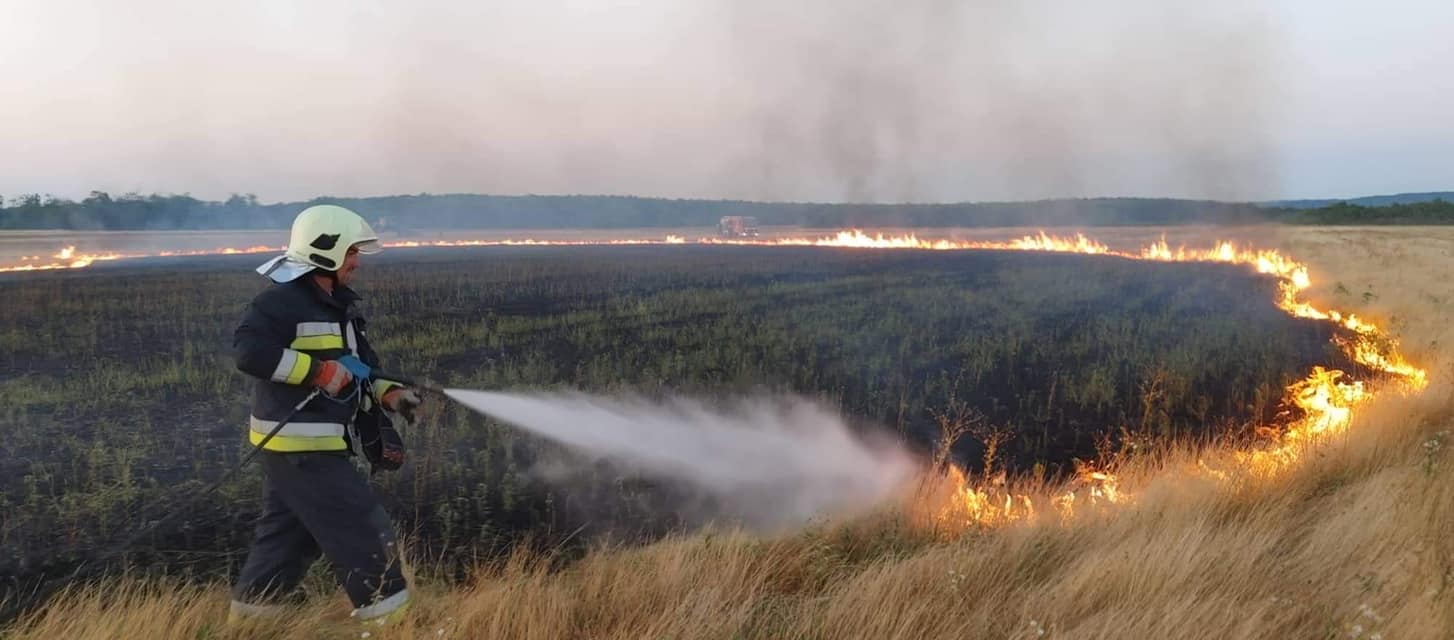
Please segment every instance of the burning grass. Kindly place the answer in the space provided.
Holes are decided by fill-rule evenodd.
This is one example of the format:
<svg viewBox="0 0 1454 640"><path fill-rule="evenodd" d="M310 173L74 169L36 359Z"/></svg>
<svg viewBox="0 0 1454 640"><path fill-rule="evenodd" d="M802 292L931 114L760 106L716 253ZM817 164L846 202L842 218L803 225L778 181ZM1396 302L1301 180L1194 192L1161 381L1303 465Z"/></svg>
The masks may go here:
<svg viewBox="0 0 1454 640"><path fill-rule="evenodd" d="M1342 356L1330 343L1331 325L1288 317L1272 305L1273 284L1236 266L1146 265L1098 256L1036 255L1020 252L862 252L780 247L499 247L386 253L367 277L372 335L394 367L468 389L566 388L651 395L782 392L806 394L860 421L894 429L910 446L929 452L941 438L934 414L953 403L965 407L970 434L944 453L967 469L1041 470L1048 481L1074 474L1076 460L1093 461L1148 441L1209 437L1225 429L1250 438L1252 426L1274 418L1283 389L1313 365ZM0 455L9 508L0 567L23 577L60 572L146 521L141 509L185 508L190 517L179 530L158 532L130 556L138 566L196 573L225 572L245 547L257 489L254 473L224 488L225 499L192 506L185 497L238 459L248 382L233 371L224 345L241 303L259 287L250 257L14 276L4 282L10 336L0 336L0 364L17 375L0 382L9 445ZM404 472L380 478L397 515L430 561L457 568L499 553L529 536L546 545L559 538L649 540L723 516L720 506L671 483L571 457L550 444L448 405L410 435L413 462ZM566 484L547 482L530 471L543 460L577 470ZM1099 481L1075 499L1110 499ZM990 457L984 439L1003 437Z"/></svg>
<svg viewBox="0 0 1454 640"><path fill-rule="evenodd" d="M1294 396L1358 408L1345 419L1329 413L1278 431L1272 441L1252 450L1167 445L1156 455L1135 457L1118 467L1116 500L1101 481L1099 503L1119 507L1078 509L1072 523L1051 508L1008 527L982 525L937 530L913 526L920 501L898 513L767 540L740 534L700 534L636 549L596 551L561 571L523 552L510 562L488 566L454 589L436 581L406 626L389 637L920 637L932 635L999 637L1444 637L1451 628L1447 590L1454 561L1441 529L1454 513L1454 494L1443 469L1442 433L1451 426L1446 373L1436 368L1432 390L1418 397L1353 395L1326 374ZM107 629L149 629L148 637L232 636L246 631L220 629L222 593L197 599L168 585L101 611L113 594L67 599L15 632L17 637L51 637L59 633L140 637ZM1371 243L1363 260L1350 264L1346 252L1309 253L1367 280L1386 300L1362 296L1362 306L1408 317L1427 332L1406 332L1426 355L1436 355L1443 327L1418 321L1450 294L1446 262L1417 262L1436 276L1412 281L1378 265L1388 248ZM267 630L285 635L355 637L358 631L338 615L344 605L316 598L288 623ZM1247 452L1276 452L1284 443L1299 453L1295 464L1248 462ZM1008 492L1062 492L1059 484L1008 480ZM142 625L148 617L181 621L171 630ZM1316 295L1337 297L1337 287L1331 283ZM1304 238L1315 248L1338 243Z"/></svg>
<svg viewBox="0 0 1454 640"><path fill-rule="evenodd" d="M1359 417L1350 438L1275 482L1229 487L1200 476L1145 470L1151 481L1134 508L1089 517L1074 527L1047 522L975 532L942 542L927 537L893 513L776 538L708 531L639 548L600 548L563 570L528 552L483 567L459 585L423 578L424 595L403 626L377 638L641 638L840 638L999 637L1012 638L1445 637L1450 627L1449 548L1441 543L1443 523L1454 514L1454 485L1443 470L1430 474L1420 467L1427 428L1406 428L1406 418L1449 419L1447 402L1375 403ZM317 594L282 622L226 627L224 586L188 587L168 583L105 585L64 599L12 632L14 638L87 637L147 638L360 637L341 596Z"/></svg>

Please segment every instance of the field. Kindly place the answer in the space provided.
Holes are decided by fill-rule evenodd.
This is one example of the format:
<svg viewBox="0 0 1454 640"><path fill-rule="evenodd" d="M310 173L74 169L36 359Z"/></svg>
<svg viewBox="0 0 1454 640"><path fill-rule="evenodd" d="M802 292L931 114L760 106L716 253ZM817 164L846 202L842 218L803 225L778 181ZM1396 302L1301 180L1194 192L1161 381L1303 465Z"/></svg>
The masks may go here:
<svg viewBox="0 0 1454 640"><path fill-rule="evenodd" d="M253 230L143 231L91 231L63 230L0 231L0 269L25 264L64 262L53 257L61 249L73 246L76 254L129 256L173 252L206 252L226 248L242 249L280 247L287 243L287 229ZM548 241L615 240L663 240L669 235L691 240L717 236L715 227L662 227L607 229L413 229L398 231L380 231L385 242L486 242L534 240ZM1081 230L1108 242L1140 246L1166 235L1181 241L1206 243L1216 240L1233 240L1266 244L1292 232L1292 228L1274 225L1226 226L1185 225L1106 228L1057 228L1057 233L1071 234ZM1002 239L1038 232L1038 228L1017 227L979 228L953 227L917 229L874 226L877 233L896 235L912 233L924 238L962 240ZM793 226L763 226L760 237L767 239L798 237L821 237L835 233L839 228L808 228ZM1349 231L1386 231L1389 227L1360 227Z"/></svg>
<svg viewBox="0 0 1454 640"><path fill-rule="evenodd" d="M1231 266L1140 263L1084 256L710 247L529 248L393 251L373 265L365 283L374 339L393 367L467 388L563 387L646 394L798 393L814 397L874 429L892 432L929 457L939 440L935 416L963 409L1012 437L997 461L1021 473L1055 476L1138 442L1242 441L1279 410L1280 390L1314 364L1341 364L1325 324L1290 319L1271 305L1271 283ZM1098 637L1320 635L1362 615L1353 599L1372 600L1383 627L1425 638L1444 621L1410 595L1447 567L1448 545L1422 541L1421 516L1375 522L1347 513L1399 491L1401 509L1434 509L1448 490L1424 441L1439 429L1438 384L1412 408L1383 403L1354 442L1299 473L1286 487L1251 487L1230 494L1192 485L1162 492L1129 514L1070 529L1038 526L940 541L906 529L894 514L782 536L688 534L639 549L569 555L563 565L525 554L467 575L456 570L516 549L604 539L638 541L694 529L705 516L681 507L690 497L617 469L597 468L582 486L550 487L527 472L534 461L570 455L507 428L447 407L410 436L414 465L383 483L394 513L413 541L419 573L438 590L438 604L425 604L414 633L486 628L513 635L822 637L956 635ZM95 270L0 279L7 304L0 344L0 402L8 441L3 453L5 574L28 578L62 570L146 519L140 505L184 505L183 497L240 456L246 385L226 358L227 333L258 282L247 257L110 265ZM1371 314L1401 331L1414 358L1426 363L1441 354L1439 313L1449 301L1445 241L1425 233L1306 230L1283 240L1293 254L1313 260L1321 299ZM175 619L182 637L212 625L219 596L209 580L237 561L257 491L253 477L194 510L184 528L156 535L127 559L133 567L189 574L196 586L159 599L141 586L138 610ZM970 436L952 454L971 469L985 464L983 443ZM326 613L283 632L310 636L328 630ZM60 608L30 629L37 636L62 633ZM1418 543L1429 566L1408 566L1406 542ZM102 607L102 600L72 598L70 607ZM1156 593L1152 611L1126 609ZM1350 561L1328 564L1329 544Z"/></svg>

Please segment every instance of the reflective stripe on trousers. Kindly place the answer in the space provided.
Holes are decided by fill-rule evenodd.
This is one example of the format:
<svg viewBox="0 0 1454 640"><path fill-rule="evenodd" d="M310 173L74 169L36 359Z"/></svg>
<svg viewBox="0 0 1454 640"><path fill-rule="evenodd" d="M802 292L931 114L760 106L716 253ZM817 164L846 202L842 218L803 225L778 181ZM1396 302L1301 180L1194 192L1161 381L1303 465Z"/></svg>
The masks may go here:
<svg viewBox="0 0 1454 640"><path fill-rule="evenodd" d="M392 614L401 613L406 610L411 598L409 591L407 588L370 605L356 609L350 614L355 618L366 623L373 623L384 624L389 621Z"/></svg>
<svg viewBox="0 0 1454 640"><path fill-rule="evenodd" d="M407 586L392 524L364 476L347 456L340 453L287 453L265 452L258 457L264 476L263 504L252 544L233 591L233 598L242 603L265 605L282 604L292 597L316 558L326 556L361 620L397 614L408 604Z"/></svg>

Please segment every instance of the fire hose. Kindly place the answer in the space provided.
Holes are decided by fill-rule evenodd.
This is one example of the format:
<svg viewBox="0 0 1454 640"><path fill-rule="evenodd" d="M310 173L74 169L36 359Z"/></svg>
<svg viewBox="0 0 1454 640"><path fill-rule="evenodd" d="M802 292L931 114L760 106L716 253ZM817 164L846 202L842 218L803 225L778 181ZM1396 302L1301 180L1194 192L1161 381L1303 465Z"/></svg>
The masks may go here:
<svg viewBox="0 0 1454 640"><path fill-rule="evenodd" d="M175 520L178 515L186 513L186 509L174 509L169 513L144 525L118 544L83 561L68 575L44 581L25 597L17 596L0 609L0 625L7 624L28 609L40 604L65 585L80 579L91 577L104 569L106 563L124 553L143 538ZM191 505L213 494L250 464L269 442L309 404L320 396L322 389L316 387L299 402L266 434L252 447L239 463L231 467L199 493L185 500L186 505ZM407 377L373 371L370 379L384 379L447 398L443 388L427 381L417 381Z"/></svg>

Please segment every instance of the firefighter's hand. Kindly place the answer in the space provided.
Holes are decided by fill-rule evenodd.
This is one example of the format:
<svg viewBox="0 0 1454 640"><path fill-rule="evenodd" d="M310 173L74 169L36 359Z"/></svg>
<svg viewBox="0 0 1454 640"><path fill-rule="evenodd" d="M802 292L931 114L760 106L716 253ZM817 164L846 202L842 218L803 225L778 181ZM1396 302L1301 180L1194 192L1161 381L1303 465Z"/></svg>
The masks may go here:
<svg viewBox="0 0 1454 640"><path fill-rule="evenodd" d="M408 388L398 387L387 391L382 398L382 402L385 408L401 415L412 424L415 410L421 403L421 397L414 391Z"/></svg>
<svg viewBox="0 0 1454 640"><path fill-rule="evenodd" d="M322 361L311 382L330 396L337 396L348 388L353 379L352 375L345 366L336 361Z"/></svg>

